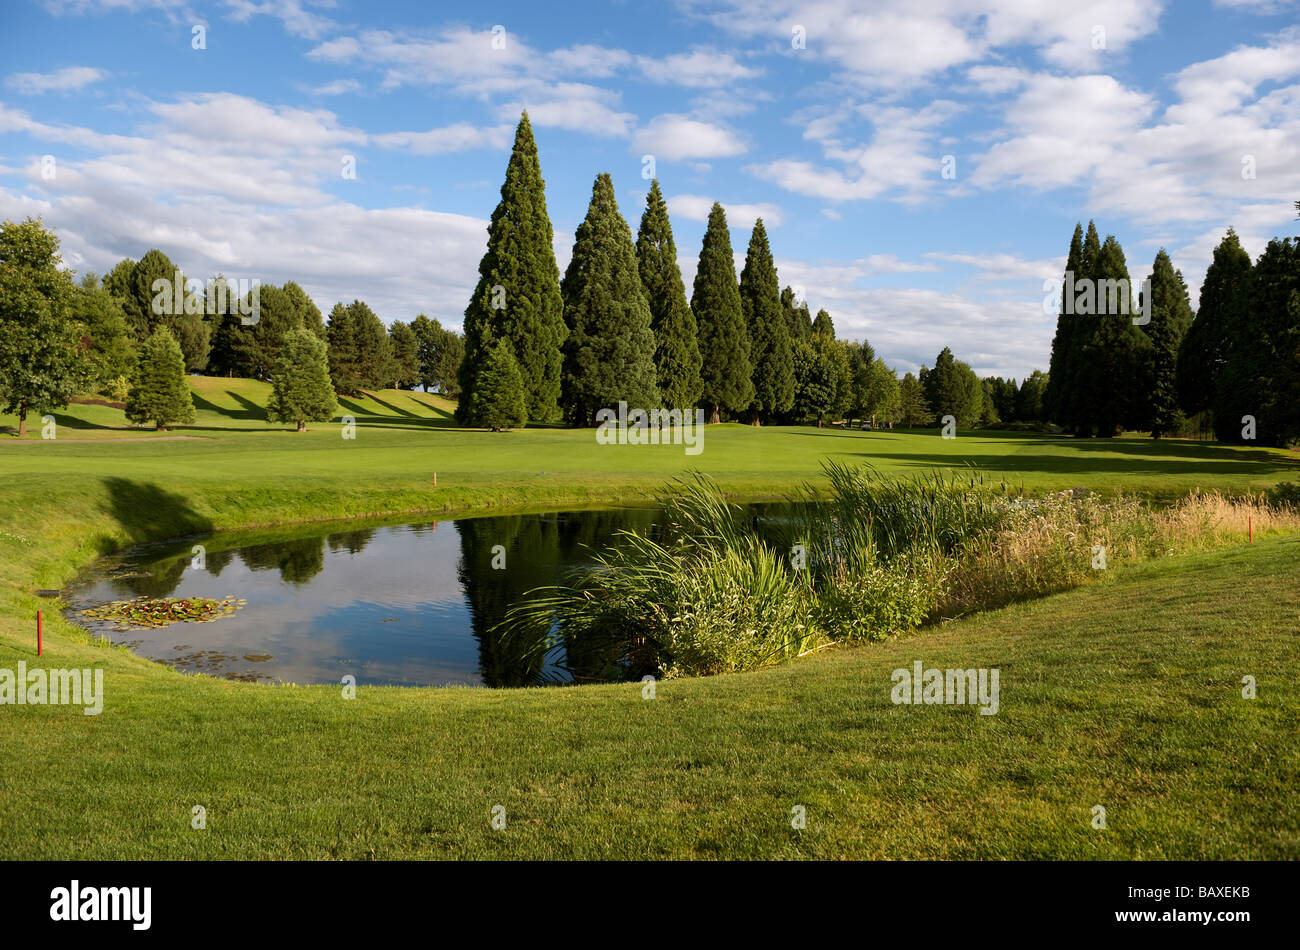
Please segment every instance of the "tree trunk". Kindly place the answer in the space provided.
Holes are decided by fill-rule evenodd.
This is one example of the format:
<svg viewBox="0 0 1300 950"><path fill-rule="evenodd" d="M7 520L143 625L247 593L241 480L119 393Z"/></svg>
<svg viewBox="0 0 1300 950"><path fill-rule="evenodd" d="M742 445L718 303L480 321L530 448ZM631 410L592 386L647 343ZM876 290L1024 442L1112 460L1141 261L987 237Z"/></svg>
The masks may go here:
<svg viewBox="0 0 1300 950"><path fill-rule="evenodd" d="M156 425L156 431L163 432L167 431L166 427L163 423L159 422Z"/></svg>
<svg viewBox="0 0 1300 950"><path fill-rule="evenodd" d="M25 437L27 429L26 427L27 409L25 401L19 408L19 420L18 437L21 438Z"/></svg>
<svg viewBox="0 0 1300 950"><path fill-rule="evenodd" d="M307 427L305 420L298 420L297 425L297 432L305 432Z"/></svg>
<svg viewBox="0 0 1300 950"><path fill-rule="evenodd" d="M714 403L712 407L710 419L710 424L720 424L720 413L718 404Z"/></svg>

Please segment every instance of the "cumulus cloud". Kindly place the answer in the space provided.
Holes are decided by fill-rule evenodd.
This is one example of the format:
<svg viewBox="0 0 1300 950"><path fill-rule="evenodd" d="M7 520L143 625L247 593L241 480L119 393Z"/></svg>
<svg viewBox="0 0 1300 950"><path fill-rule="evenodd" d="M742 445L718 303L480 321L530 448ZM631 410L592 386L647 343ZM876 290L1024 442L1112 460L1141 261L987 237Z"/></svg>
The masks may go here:
<svg viewBox="0 0 1300 950"><path fill-rule="evenodd" d="M76 91L108 77L109 73L102 69L84 66L64 67L49 73L16 73L6 77L5 86L23 95L39 95L50 91L65 92Z"/></svg>
<svg viewBox="0 0 1300 950"><path fill-rule="evenodd" d="M635 134L633 144L636 151L654 155L657 159L672 160L727 157L742 154L747 150L746 144L737 133L722 126L676 114L658 115Z"/></svg>

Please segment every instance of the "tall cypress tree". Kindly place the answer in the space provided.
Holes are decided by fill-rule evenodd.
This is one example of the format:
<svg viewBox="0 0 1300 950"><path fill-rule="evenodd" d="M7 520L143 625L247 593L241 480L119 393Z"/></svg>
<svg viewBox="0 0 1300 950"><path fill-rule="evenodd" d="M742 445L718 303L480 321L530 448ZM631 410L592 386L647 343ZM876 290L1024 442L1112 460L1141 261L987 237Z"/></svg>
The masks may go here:
<svg viewBox="0 0 1300 950"><path fill-rule="evenodd" d="M655 367L662 405L670 408L691 409L698 403L702 389L701 362L696 321L686 298L666 203L656 178L652 183L641 222L636 244L639 273L651 314L651 327L655 340Z"/></svg>
<svg viewBox="0 0 1300 950"><path fill-rule="evenodd" d="M1081 276L1083 253L1083 231L1081 223L1077 223L1068 252L1056 329L1052 344L1047 388L1044 397L1049 417L1074 430L1076 422L1071 411L1070 388L1073 382L1078 322L1078 315L1067 312L1066 295L1072 293L1071 282Z"/></svg>
<svg viewBox="0 0 1300 950"><path fill-rule="evenodd" d="M1182 426L1183 416L1179 406L1176 371L1179 348L1192 322L1192 315L1186 286L1180 272L1175 270L1166 251L1162 247L1156 255L1150 280L1150 322L1142 328L1151 345L1151 430L1154 438L1176 431Z"/></svg>
<svg viewBox="0 0 1300 950"><path fill-rule="evenodd" d="M719 422L721 410L737 413L747 408L753 398L751 346L744 318L725 213L721 205L715 201L710 212L695 278L691 305L699 330L699 343L702 360L703 402L710 410L712 422Z"/></svg>
<svg viewBox="0 0 1300 950"><path fill-rule="evenodd" d="M1188 414L1201 413L1214 404L1219 375L1227 356L1227 332L1232 309L1237 306L1251 279L1252 263L1233 228L1229 228L1225 236L1215 250L1202 285L1197 313L1180 347L1177 370L1177 383L1181 408Z"/></svg>
<svg viewBox="0 0 1300 950"><path fill-rule="evenodd" d="M810 338L812 334L812 321L806 301L797 301L792 287L787 286L781 293L781 302L791 341Z"/></svg>
<svg viewBox="0 0 1300 950"><path fill-rule="evenodd" d="M609 174L596 177L586 218L576 231L573 253L562 284L564 316L569 333L564 345L562 404L570 422L582 426L593 424L597 410L617 407L620 400L626 400L630 408L651 409L660 406L654 366L655 341L651 328L651 316L639 274L636 250L629 227L619 211Z"/></svg>
<svg viewBox="0 0 1300 950"><path fill-rule="evenodd" d="M795 392L795 381L788 327L782 311L778 278L762 218L757 218L753 229L739 286L744 318L750 336L753 367L754 398L749 407L751 425L758 425L763 417L770 419L792 408Z"/></svg>
<svg viewBox="0 0 1300 950"><path fill-rule="evenodd" d="M553 231L546 206L545 185L527 112L521 116L498 205L489 224L488 246L479 266L480 279L464 315L465 356L459 373L462 395L458 412L462 422L476 422L466 416L475 404L471 393L492 344L500 338L511 342L525 386L528 418L543 423L558 418L565 327L558 269L552 245Z"/></svg>

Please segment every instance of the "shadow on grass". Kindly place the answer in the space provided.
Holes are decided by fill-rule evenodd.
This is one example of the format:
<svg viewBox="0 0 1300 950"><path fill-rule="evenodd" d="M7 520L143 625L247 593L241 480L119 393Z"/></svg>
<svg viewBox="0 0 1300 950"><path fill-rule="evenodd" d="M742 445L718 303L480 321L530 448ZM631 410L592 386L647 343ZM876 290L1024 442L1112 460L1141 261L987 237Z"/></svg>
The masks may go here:
<svg viewBox="0 0 1300 950"><path fill-rule="evenodd" d="M209 532L214 527L209 519L195 511L188 500L182 495L164 490L155 484L118 477L109 477L102 480L109 495L103 508L118 524L133 542ZM98 543L101 553L107 553L116 546L108 539L101 539Z"/></svg>

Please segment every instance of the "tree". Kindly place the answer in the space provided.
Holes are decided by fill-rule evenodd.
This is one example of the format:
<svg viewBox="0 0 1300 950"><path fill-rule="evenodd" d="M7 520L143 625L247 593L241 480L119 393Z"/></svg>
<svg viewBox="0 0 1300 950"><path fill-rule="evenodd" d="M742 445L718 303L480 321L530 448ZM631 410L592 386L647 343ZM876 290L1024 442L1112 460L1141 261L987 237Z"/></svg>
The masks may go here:
<svg viewBox="0 0 1300 950"><path fill-rule="evenodd" d="M280 352L274 372L273 391L267 406L267 418L273 422L295 422L299 432L306 431L307 422L326 422L333 417L338 408L330 377L326 345L311 329L299 328L285 334L281 343Z"/></svg>
<svg viewBox="0 0 1300 950"><path fill-rule="evenodd" d="M797 300L793 288L787 286L781 293L781 303L791 341L810 338L812 334L812 320L805 300Z"/></svg>
<svg viewBox="0 0 1300 950"><path fill-rule="evenodd" d="M754 397L750 341L744 318L725 213L721 205L715 201L709 215L694 283L691 305L699 330L699 344L702 360L702 400L710 409L710 422L719 422L722 410L737 413L747 408Z"/></svg>
<svg viewBox="0 0 1300 950"><path fill-rule="evenodd" d="M1150 415L1152 436L1158 439L1164 434L1178 432L1185 421L1179 405L1176 375L1178 355L1182 341L1192 322L1192 316L1187 289L1180 272L1175 270L1166 251L1162 247L1156 255L1150 280L1149 323L1142 328L1151 345L1151 364Z"/></svg>
<svg viewBox="0 0 1300 950"><path fill-rule="evenodd" d="M995 422L1009 423L1015 421L1019 418L1016 411L1016 402L1018 391L1015 379L1007 380L1000 377L986 377L984 381L991 411L991 416L986 424L991 424Z"/></svg>
<svg viewBox="0 0 1300 950"><path fill-rule="evenodd" d="M1023 422L1047 422L1047 417L1044 406L1045 394L1050 378L1040 370L1035 370L1022 381L1016 395L1014 418Z"/></svg>
<svg viewBox="0 0 1300 950"><path fill-rule="evenodd" d="M141 346L135 376L126 401L125 412L127 419L136 424L153 422L158 431L165 431L172 423L192 423L195 418L193 400L186 381L184 355L174 335L167 326L158 326Z"/></svg>
<svg viewBox="0 0 1300 950"><path fill-rule="evenodd" d="M883 359L875 358L867 372L866 389L863 402L874 426L878 417L883 421L893 421L897 416L901 407L901 391L899 381L894 370L887 365Z"/></svg>
<svg viewBox="0 0 1300 950"><path fill-rule="evenodd" d="M420 370L417 338L410 325L400 321L393 321L388 330L395 372L396 389L413 389L419 382Z"/></svg>
<svg viewBox="0 0 1300 950"><path fill-rule="evenodd" d="M364 302L355 299L351 305L336 304L330 315L327 330L330 371L334 387L340 394L355 395L364 389L382 389L392 385L397 375L387 332L382 322Z"/></svg>
<svg viewBox="0 0 1300 950"><path fill-rule="evenodd" d="M835 330L830 316L824 308L819 310L812 324L812 335L819 336L830 339L835 339Z"/></svg>
<svg viewBox="0 0 1300 950"><path fill-rule="evenodd" d="M701 362L696 321L686 298L666 203L657 180L652 181L636 242L637 259L640 277L651 315L651 328L655 342L654 362L661 403L665 407L689 410L698 403L702 391Z"/></svg>
<svg viewBox="0 0 1300 950"><path fill-rule="evenodd" d="M450 329L440 328L441 333L434 366L434 374L440 394L450 398L460 397L459 370L465 355L464 339L461 335Z"/></svg>
<svg viewBox="0 0 1300 950"><path fill-rule="evenodd" d="M38 220L29 218L21 223L6 220L0 227L0 395L7 413L18 414L18 437L25 436L28 411L45 412L66 406L71 397L89 385L95 374L95 366L82 339L85 333L83 325L73 320L70 312L75 294L70 274L60 268L59 239Z"/></svg>
<svg viewBox="0 0 1300 950"><path fill-rule="evenodd" d="M906 426L927 426L933 423L934 414L925 398L923 389L917 378L910 372L904 375L899 385L899 418Z"/></svg>
<svg viewBox="0 0 1300 950"><path fill-rule="evenodd" d="M1047 414L1064 426L1074 430L1078 425L1075 409L1074 377L1079 358L1080 332L1079 315L1074 311L1072 299L1074 280L1088 278L1087 267L1084 261L1084 237L1081 223L1077 223L1068 251L1056 328L1051 350L1049 383L1043 396ZM1094 223L1089 221L1089 240L1095 242L1097 237Z"/></svg>
<svg viewBox="0 0 1300 950"><path fill-rule="evenodd" d="M341 395L354 395L358 393L362 386L359 352L356 325L357 321L353 312L339 301L330 312L327 324L328 357L333 388Z"/></svg>
<svg viewBox="0 0 1300 950"><path fill-rule="evenodd" d="M926 401L940 421L945 414L953 416L959 428L970 428L979 421L983 408L983 391L981 382L970 367L965 363L955 359L950 349L945 346L936 359L934 368L929 370L922 366L919 379Z"/></svg>
<svg viewBox="0 0 1300 950"><path fill-rule="evenodd" d="M837 399L837 371L828 348L824 345L818 346L816 340L800 338L792 342L792 362L795 381L795 393L791 414L796 423L804 424L814 422L820 427L833 412Z"/></svg>
<svg viewBox="0 0 1300 950"><path fill-rule="evenodd" d="M749 407L751 425L758 425L763 417L770 419L789 410L793 405L795 385L788 326L782 311L778 279L763 221L758 217L753 229L739 286L743 315L751 343L754 397Z"/></svg>
<svg viewBox="0 0 1300 950"><path fill-rule="evenodd" d="M522 376L509 340L498 340L489 353L478 376L472 398L475 404L472 408L472 418L476 419L476 424L495 432L525 425L527 418L527 398Z"/></svg>
<svg viewBox="0 0 1300 950"><path fill-rule="evenodd" d="M566 334L558 267L554 256L552 227L547 210L538 154L527 112L522 113L498 204L489 223L487 248L479 267L480 278L464 315L465 356L460 372L462 422L483 422L463 417L477 403L472 397L475 383L496 340L505 339L511 343L525 386L529 418L546 423L558 418L562 367L562 347Z"/></svg>
<svg viewBox="0 0 1300 950"><path fill-rule="evenodd" d="M1002 419L996 407L994 378L986 378L981 381L981 407L978 420L980 425L986 427L998 424Z"/></svg>
<svg viewBox="0 0 1300 950"><path fill-rule="evenodd" d="M150 249L136 263L127 258L114 267L104 282L111 293L119 297L127 321L137 341L143 341L161 325L166 325L180 342L188 370L200 371L206 368L210 351L212 325L205 318L206 300L192 288L180 268L162 250Z"/></svg>
<svg viewBox="0 0 1300 950"><path fill-rule="evenodd" d="M875 360L875 351L868 341L860 342L849 342L841 344L847 359L848 369L848 378L845 384L847 391L839 401L842 406L845 417L851 422L856 418L865 418L869 413L867 403L870 387L872 365ZM811 324L810 322L808 338L811 339Z"/></svg>
<svg viewBox="0 0 1300 950"><path fill-rule="evenodd" d="M1176 368L1176 382L1180 406L1188 415L1203 412L1213 405L1221 371L1227 357L1228 331L1234 315L1249 292L1253 264L1233 228L1229 228L1214 252L1212 261L1206 272L1200 292L1199 306L1191 325L1181 343Z"/></svg>
<svg viewBox="0 0 1300 950"><path fill-rule="evenodd" d="M654 364L655 341L651 328L650 310L642 286L630 229L619 211L609 174L596 177L586 218L577 228L572 256L561 286L568 335L564 345L564 369L561 401L570 423L581 426L593 425L598 410L616 406L624 399L629 406L648 410L660 404Z"/></svg>
<svg viewBox="0 0 1300 950"><path fill-rule="evenodd" d="M1113 235L1108 235L1099 252L1094 269L1094 285L1096 297L1096 315L1089 319L1094 331L1082 348L1082 370L1076 374L1075 385L1081 390L1084 425L1095 425L1099 437L1112 437L1125 428L1138 429L1150 426L1151 405L1147 396L1151 389L1151 347L1149 339L1132 321L1137 297L1133 292L1122 248ZM1129 290L1130 308L1122 307L1124 288ZM1113 295L1107 287L1118 288Z"/></svg>
<svg viewBox="0 0 1300 950"><path fill-rule="evenodd" d="M82 325L84 332L82 348L90 363L90 387L102 392L115 380L129 378L134 369L136 357L135 347L119 300L106 290L94 274L87 274L75 289L70 304L70 314L73 321Z"/></svg>

